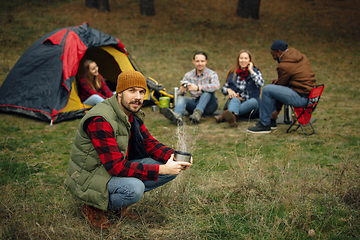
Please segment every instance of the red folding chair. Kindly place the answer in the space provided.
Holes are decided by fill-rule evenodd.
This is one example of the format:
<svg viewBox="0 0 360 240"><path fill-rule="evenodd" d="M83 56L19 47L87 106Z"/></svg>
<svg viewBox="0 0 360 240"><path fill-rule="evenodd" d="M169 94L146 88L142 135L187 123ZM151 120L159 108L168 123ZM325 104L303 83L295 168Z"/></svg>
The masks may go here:
<svg viewBox="0 0 360 240"><path fill-rule="evenodd" d="M322 85L318 85L314 87L312 89L307 102L306 107L297 108L292 106L291 107L292 113L295 118L286 132L288 133L293 126L297 126L296 129L290 131L296 131L300 126L305 135L311 135L315 133L314 127L312 125L310 121L311 119L312 114L316 108L317 106L323 91L324 87L323 83ZM307 133L304 128L304 127L309 125L312 129L312 133Z"/></svg>

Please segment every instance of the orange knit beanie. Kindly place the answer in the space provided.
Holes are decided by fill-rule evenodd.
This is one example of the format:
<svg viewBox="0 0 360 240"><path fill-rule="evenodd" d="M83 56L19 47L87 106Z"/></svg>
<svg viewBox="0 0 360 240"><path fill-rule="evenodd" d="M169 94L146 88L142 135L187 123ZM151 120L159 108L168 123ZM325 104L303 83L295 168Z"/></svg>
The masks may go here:
<svg viewBox="0 0 360 240"><path fill-rule="evenodd" d="M119 74L117 81L116 93L120 93L129 88L134 87L140 87L145 89L146 90L147 89L147 85L145 77L140 72L132 70L126 70Z"/></svg>

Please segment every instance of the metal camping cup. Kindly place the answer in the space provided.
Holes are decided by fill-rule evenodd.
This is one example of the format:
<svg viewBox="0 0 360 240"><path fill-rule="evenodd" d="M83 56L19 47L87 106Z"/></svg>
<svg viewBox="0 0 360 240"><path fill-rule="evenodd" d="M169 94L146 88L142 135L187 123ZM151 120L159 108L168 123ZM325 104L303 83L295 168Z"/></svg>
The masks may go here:
<svg viewBox="0 0 360 240"><path fill-rule="evenodd" d="M181 151L175 151L174 156L174 161L183 162L190 162L191 158L191 154L187 152Z"/></svg>
<svg viewBox="0 0 360 240"><path fill-rule="evenodd" d="M152 111L155 111L153 112L157 111L159 107L157 106L159 105L152 105Z"/></svg>

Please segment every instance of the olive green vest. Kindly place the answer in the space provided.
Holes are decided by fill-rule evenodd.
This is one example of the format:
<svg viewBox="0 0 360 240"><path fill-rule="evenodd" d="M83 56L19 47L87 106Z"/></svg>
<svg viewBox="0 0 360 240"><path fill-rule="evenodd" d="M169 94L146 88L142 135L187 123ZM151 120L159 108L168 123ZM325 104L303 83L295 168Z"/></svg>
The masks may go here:
<svg viewBox="0 0 360 240"><path fill-rule="evenodd" d="M128 118L121 108L116 98L116 94L93 107L81 120L74 138L73 145L71 150L67 176L66 175L65 185L72 195L79 200L87 204L103 210L107 210L109 201L109 194L107 184L112 176L107 171L103 165L91 141L83 128L85 121L90 118L97 116L103 117L111 126L114 131L114 135L121 152L126 156L131 126L128 120ZM134 114L143 121L145 117L144 111L139 111L138 113Z"/></svg>

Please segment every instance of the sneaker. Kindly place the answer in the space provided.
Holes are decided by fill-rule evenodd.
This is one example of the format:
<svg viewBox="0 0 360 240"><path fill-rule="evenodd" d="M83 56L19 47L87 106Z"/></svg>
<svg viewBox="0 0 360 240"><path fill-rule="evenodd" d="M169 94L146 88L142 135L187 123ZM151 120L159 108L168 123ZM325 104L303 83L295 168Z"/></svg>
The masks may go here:
<svg viewBox="0 0 360 240"><path fill-rule="evenodd" d="M271 131L270 123L268 126L265 126L259 122L253 127L249 127L247 131L253 133L270 133Z"/></svg>
<svg viewBox="0 0 360 240"><path fill-rule="evenodd" d="M202 112L199 110L195 110L192 115L189 116L189 119L195 124L199 123L202 115Z"/></svg>
<svg viewBox="0 0 360 240"><path fill-rule="evenodd" d="M273 130L277 129L277 124L276 119L271 119L270 126L271 130Z"/></svg>
<svg viewBox="0 0 360 240"><path fill-rule="evenodd" d="M181 116L173 111L169 108L167 107L165 107L161 109L161 112L165 117L166 118L173 122L174 124L178 126L182 126L183 124L183 122Z"/></svg>
<svg viewBox="0 0 360 240"><path fill-rule="evenodd" d="M276 119L271 119L270 126L271 130L276 130L277 128L277 124ZM261 125L262 125L259 121L258 123L257 121L256 126L260 124Z"/></svg>
<svg viewBox="0 0 360 240"><path fill-rule="evenodd" d="M82 211L82 213L86 220L93 226L100 229L104 229L104 230L112 226L112 224L108 219L106 215L105 211L99 209L86 204L84 204Z"/></svg>

